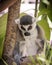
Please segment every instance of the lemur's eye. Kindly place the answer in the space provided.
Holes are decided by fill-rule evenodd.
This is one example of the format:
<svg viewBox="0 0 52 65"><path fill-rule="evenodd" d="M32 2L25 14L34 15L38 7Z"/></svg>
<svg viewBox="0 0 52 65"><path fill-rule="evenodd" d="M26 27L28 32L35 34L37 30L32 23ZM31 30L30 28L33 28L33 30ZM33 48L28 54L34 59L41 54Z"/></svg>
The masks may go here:
<svg viewBox="0 0 52 65"><path fill-rule="evenodd" d="M22 30L26 30L22 25L21 28Z"/></svg>
<svg viewBox="0 0 52 65"><path fill-rule="evenodd" d="M29 25L28 30L31 30L32 28L32 26L30 26Z"/></svg>

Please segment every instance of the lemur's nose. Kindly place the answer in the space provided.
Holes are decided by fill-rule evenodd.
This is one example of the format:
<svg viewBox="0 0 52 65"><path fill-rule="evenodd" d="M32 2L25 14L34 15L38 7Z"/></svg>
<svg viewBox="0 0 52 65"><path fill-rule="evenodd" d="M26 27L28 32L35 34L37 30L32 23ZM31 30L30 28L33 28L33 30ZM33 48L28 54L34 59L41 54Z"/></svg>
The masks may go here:
<svg viewBox="0 0 52 65"><path fill-rule="evenodd" d="M25 32L24 35L26 36L30 36L30 33L29 32Z"/></svg>

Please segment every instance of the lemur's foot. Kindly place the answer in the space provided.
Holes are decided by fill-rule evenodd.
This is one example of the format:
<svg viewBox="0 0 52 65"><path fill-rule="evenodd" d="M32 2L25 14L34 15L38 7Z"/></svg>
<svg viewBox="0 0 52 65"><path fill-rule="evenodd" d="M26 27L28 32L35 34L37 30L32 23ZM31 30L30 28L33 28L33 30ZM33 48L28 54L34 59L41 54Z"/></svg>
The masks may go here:
<svg viewBox="0 0 52 65"><path fill-rule="evenodd" d="M20 60L22 61L27 57L25 56L23 57L21 57Z"/></svg>

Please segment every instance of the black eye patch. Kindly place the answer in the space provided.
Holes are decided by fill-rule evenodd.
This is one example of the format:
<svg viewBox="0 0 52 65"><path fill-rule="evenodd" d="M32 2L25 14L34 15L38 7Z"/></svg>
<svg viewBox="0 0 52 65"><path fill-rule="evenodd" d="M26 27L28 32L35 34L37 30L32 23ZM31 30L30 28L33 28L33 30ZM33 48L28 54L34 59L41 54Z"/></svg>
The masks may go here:
<svg viewBox="0 0 52 65"><path fill-rule="evenodd" d="M22 30L26 30L22 25L21 28Z"/></svg>
<svg viewBox="0 0 52 65"><path fill-rule="evenodd" d="M28 30L31 30L32 28L32 26L30 26L29 25Z"/></svg>

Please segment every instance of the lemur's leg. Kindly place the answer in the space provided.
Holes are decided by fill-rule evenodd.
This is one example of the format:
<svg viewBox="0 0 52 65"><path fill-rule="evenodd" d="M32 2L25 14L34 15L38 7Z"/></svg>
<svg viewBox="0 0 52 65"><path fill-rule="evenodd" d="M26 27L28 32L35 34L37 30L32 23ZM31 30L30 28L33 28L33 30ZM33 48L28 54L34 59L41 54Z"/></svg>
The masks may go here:
<svg viewBox="0 0 52 65"><path fill-rule="evenodd" d="M25 54L26 52L25 41L19 41L21 42L17 42L15 46L13 55L16 63L19 65L20 65L21 62L26 58Z"/></svg>
<svg viewBox="0 0 52 65"><path fill-rule="evenodd" d="M25 58L27 54L26 51L26 42L24 41L20 41L20 51L22 58Z"/></svg>
<svg viewBox="0 0 52 65"><path fill-rule="evenodd" d="M20 65L21 60L20 59L21 57L19 49L19 44L21 43L17 42L15 45L15 46L13 54L14 59L17 64L18 65Z"/></svg>

